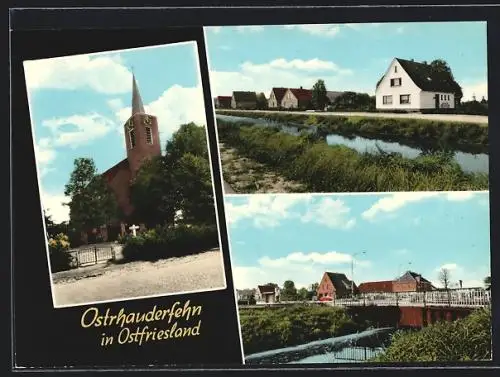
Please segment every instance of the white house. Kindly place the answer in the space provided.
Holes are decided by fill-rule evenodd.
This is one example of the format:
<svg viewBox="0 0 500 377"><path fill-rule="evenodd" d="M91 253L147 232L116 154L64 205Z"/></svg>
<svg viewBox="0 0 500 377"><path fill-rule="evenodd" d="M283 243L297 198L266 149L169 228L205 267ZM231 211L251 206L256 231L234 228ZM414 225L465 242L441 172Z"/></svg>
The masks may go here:
<svg viewBox="0 0 500 377"><path fill-rule="evenodd" d="M285 109L303 109L303 110L311 108L312 94L312 90L304 89L301 87L299 88L288 88L285 93L281 101L281 107Z"/></svg>
<svg viewBox="0 0 500 377"><path fill-rule="evenodd" d="M445 73L437 73L432 71L430 65L413 61L396 58L394 58L384 75L377 84L376 89L376 110L390 110L417 111L427 109L444 109L455 108L455 94L460 88L459 84L449 75Z"/></svg>
<svg viewBox="0 0 500 377"><path fill-rule="evenodd" d="M279 286L273 283L269 283L265 285L258 285L256 292L256 303L274 303L279 302L280 290Z"/></svg>

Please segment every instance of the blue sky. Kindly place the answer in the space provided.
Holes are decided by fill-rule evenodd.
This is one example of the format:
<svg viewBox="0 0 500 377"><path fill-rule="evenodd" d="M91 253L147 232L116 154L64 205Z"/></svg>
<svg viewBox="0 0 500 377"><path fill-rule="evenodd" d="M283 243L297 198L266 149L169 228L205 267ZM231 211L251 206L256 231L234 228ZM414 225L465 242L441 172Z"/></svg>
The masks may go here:
<svg viewBox="0 0 500 377"><path fill-rule="evenodd" d="M383 75L393 57L429 62L437 58L446 60L464 91L464 100L475 94L480 100L483 95L487 98L487 47L486 22L436 22L432 23L388 23L325 25L298 25L227 27L209 27L205 29L211 73L212 95L231 95L232 90L248 90L263 91L268 95L272 86L297 87L310 87L319 78L323 78L329 90L353 90L374 94L376 82Z"/></svg>
<svg viewBox="0 0 500 377"><path fill-rule="evenodd" d="M68 199L63 196L64 187L73 168L73 160L78 157L93 157L99 172L103 172L126 157L122 126L131 114L132 70L135 75L145 107L147 112L158 117L162 147L180 125L192 121L201 124L206 124L202 90L199 72L196 41L177 44L56 58L25 62L25 70L35 142L37 164L40 178L43 205L57 222L68 219L68 209L61 204Z"/></svg>
<svg viewBox="0 0 500 377"><path fill-rule="evenodd" d="M281 286L285 280L293 280L299 288L319 281L324 271L342 272L351 277L351 258L354 253L367 252L354 257L354 279L357 284L364 281L390 280L409 269L419 273L439 286L438 271L444 266L450 270L452 282L457 284L460 279L466 287L483 286L482 280L490 274L489 211L489 192L464 192L442 193L414 192L410 193L364 194L321 194L235 195L225 197L226 215L228 220L234 281L237 289L253 288L258 284L274 282Z"/></svg>

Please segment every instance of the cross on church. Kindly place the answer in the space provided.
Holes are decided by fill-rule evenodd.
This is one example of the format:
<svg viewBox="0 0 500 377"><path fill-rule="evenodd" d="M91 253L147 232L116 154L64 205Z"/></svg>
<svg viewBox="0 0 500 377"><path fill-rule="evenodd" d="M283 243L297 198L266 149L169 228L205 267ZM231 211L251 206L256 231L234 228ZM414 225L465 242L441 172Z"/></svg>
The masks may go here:
<svg viewBox="0 0 500 377"><path fill-rule="evenodd" d="M135 238L137 234L136 231L136 230L140 228L140 227L134 224L135 225L133 225L128 228L132 231L132 234Z"/></svg>

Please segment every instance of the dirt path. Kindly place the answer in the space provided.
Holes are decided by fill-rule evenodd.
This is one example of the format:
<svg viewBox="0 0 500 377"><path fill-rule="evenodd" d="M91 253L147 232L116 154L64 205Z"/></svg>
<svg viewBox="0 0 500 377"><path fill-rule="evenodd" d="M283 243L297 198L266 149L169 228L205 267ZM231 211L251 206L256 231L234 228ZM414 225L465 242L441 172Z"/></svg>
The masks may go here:
<svg viewBox="0 0 500 377"><path fill-rule="evenodd" d="M172 258L155 262L132 262L125 264L108 266L99 264L84 270L88 271L71 275L59 273L54 274L54 283L53 287L56 306L75 305L101 301L127 299L147 296L178 293L201 290L225 288L225 277L221 253L220 249L178 258Z"/></svg>
<svg viewBox="0 0 500 377"><path fill-rule="evenodd" d="M220 143L220 152L225 185L229 185L233 192L241 194L260 193L294 193L307 191L305 185L295 182L286 179L277 173L269 170L266 166L255 161L239 155L235 149ZM226 194L230 192L226 191Z"/></svg>
<svg viewBox="0 0 500 377"><path fill-rule="evenodd" d="M365 117L400 118L412 119L435 120L453 122L457 122L478 123L488 125L488 116L452 114L432 114L410 113L382 113L360 112L309 112L295 111L291 112L287 111L279 111L251 110L251 112L260 113L269 113L292 114L300 114L320 116L361 116Z"/></svg>

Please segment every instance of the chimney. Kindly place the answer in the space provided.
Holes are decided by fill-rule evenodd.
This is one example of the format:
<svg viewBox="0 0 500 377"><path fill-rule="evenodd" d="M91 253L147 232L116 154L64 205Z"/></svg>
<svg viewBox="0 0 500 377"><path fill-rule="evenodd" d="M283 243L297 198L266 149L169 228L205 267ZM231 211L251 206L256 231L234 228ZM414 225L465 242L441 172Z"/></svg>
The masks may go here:
<svg viewBox="0 0 500 377"><path fill-rule="evenodd" d="M459 280L459 285L461 289L462 287L462 282L463 284L462 280Z"/></svg>

